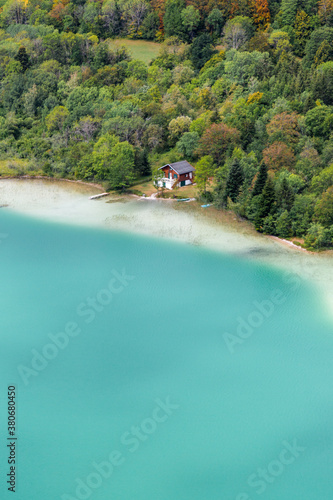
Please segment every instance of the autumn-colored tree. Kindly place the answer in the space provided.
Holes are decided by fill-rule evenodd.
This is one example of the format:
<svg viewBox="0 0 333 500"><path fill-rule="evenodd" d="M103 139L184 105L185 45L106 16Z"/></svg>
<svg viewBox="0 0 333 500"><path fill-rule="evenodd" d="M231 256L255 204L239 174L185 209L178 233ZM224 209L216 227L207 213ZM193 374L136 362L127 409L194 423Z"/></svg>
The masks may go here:
<svg viewBox="0 0 333 500"><path fill-rule="evenodd" d="M277 171L283 168L289 169L294 165L295 161L295 157L293 152L291 148L284 143L278 141L267 147L263 152L263 159L269 170Z"/></svg>
<svg viewBox="0 0 333 500"><path fill-rule="evenodd" d="M150 3L153 10L163 17L165 13L165 0L151 0Z"/></svg>
<svg viewBox="0 0 333 500"><path fill-rule="evenodd" d="M204 17L210 12L210 10L208 6L209 2L209 0L186 0L186 5L192 5L199 11L201 16Z"/></svg>
<svg viewBox="0 0 333 500"><path fill-rule="evenodd" d="M50 10L49 16L59 22L61 21L66 13L66 7L69 3L70 0L54 0L51 11Z"/></svg>
<svg viewBox="0 0 333 500"><path fill-rule="evenodd" d="M226 153L231 152L240 139L240 132L235 128L230 127L222 123L211 125L204 133L200 140L199 147L199 154L204 155L209 155L213 157L215 163L219 166L225 161Z"/></svg>
<svg viewBox="0 0 333 500"><path fill-rule="evenodd" d="M333 0L320 0L318 3L318 14L323 24L327 24L326 23L329 17L333 10Z"/></svg>
<svg viewBox="0 0 333 500"><path fill-rule="evenodd" d="M252 17L256 25L258 26L259 30L262 30L266 28L270 22L270 12L268 2L268 0L250 0L250 4L252 15Z"/></svg>
<svg viewBox="0 0 333 500"><path fill-rule="evenodd" d="M300 136L299 128L298 123L298 115L294 112L290 113L284 112L277 115L275 115L267 125L266 128L268 135L273 139L287 142L292 144L297 142Z"/></svg>

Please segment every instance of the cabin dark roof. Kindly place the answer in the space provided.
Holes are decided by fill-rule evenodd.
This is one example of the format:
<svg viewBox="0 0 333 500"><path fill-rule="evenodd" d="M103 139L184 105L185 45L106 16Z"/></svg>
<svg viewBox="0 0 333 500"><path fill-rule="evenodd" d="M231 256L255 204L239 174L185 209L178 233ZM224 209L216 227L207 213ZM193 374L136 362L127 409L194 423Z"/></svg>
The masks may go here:
<svg viewBox="0 0 333 500"><path fill-rule="evenodd" d="M190 163L185 160L183 161L181 161L174 163L167 164L159 168L163 168L169 165L172 169L180 175L186 173L192 172L196 170L195 169Z"/></svg>

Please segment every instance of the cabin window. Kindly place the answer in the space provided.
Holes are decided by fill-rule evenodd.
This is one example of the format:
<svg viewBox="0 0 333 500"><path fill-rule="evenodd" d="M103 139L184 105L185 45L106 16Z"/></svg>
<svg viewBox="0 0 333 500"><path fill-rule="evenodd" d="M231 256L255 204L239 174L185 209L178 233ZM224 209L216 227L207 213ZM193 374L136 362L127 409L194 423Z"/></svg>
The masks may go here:
<svg viewBox="0 0 333 500"><path fill-rule="evenodd" d="M178 179L178 175L176 174L174 174L174 179Z"/></svg>

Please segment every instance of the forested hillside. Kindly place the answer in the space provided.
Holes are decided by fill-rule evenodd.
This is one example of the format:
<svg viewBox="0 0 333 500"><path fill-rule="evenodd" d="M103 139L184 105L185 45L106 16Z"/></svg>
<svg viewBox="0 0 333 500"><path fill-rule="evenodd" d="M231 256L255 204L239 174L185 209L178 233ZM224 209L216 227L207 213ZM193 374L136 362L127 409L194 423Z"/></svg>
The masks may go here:
<svg viewBox="0 0 333 500"><path fill-rule="evenodd" d="M203 200L212 201L219 207L228 207L253 222L259 231L280 236L304 238L307 247L318 248L332 246L333 235L333 0L234 0L166 0L87 0L0 0L0 69L1 87L0 110L0 175L44 175L106 182L110 189L124 189L167 161L175 161L185 158L196 166L198 189ZM160 53L148 65L139 60L134 60L118 38L154 41L160 43Z"/></svg>

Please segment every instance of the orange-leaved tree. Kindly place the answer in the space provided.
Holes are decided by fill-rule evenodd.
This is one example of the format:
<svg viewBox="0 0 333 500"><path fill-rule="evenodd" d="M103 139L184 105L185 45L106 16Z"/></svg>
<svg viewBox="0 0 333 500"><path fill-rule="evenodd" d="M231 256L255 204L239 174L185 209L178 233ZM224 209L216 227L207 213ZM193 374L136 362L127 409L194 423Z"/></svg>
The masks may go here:
<svg viewBox="0 0 333 500"><path fill-rule="evenodd" d="M270 12L268 2L268 0L250 0L250 4L253 20L260 30L262 30L266 29L266 28L270 22Z"/></svg>
<svg viewBox="0 0 333 500"><path fill-rule="evenodd" d="M201 138L199 143L198 154L201 155L210 155L218 166L222 165L225 160L227 152L232 153L233 148L240 142L240 132L235 128L229 127L223 123L211 125L204 133Z"/></svg>
<svg viewBox="0 0 333 500"><path fill-rule="evenodd" d="M282 142L277 141L268 147L263 151L263 159L269 170L277 171L283 168L291 169L295 163L295 158L293 150L289 146Z"/></svg>

